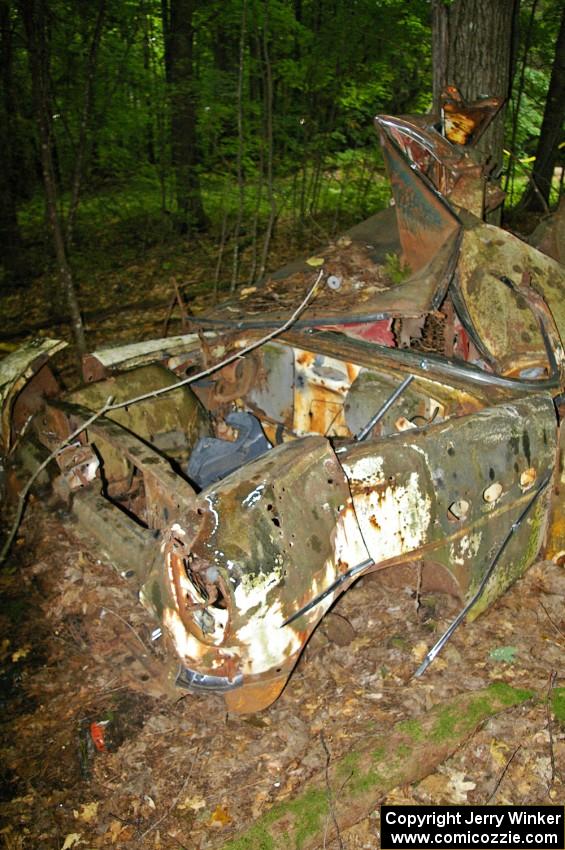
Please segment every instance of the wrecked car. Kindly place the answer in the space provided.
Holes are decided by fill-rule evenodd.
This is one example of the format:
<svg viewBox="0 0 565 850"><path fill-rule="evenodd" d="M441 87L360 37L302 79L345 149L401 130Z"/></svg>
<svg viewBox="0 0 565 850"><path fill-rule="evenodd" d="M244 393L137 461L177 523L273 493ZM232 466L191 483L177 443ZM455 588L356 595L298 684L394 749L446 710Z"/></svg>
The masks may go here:
<svg viewBox="0 0 565 850"><path fill-rule="evenodd" d="M425 586L443 589L461 599L461 616L477 617L540 556L564 560L562 413L564 402L565 267L484 219L486 211L500 198L472 144L499 105L493 99L470 109L446 110L443 119L378 117L376 122L394 195L394 206L356 227L308 261L295 263L196 320L195 333L100 350L84 357L84 386L63 394L49 362L63 344L52 339L31 343L0 363L2 448L7 489L14 493L44 463L38 482L65 503L102 558L114 564L153 616L175 688L223 694L229 711L248 712L264 709L279 696L312 632L330 607L360 576L408 564L420 570Z"/></svg>

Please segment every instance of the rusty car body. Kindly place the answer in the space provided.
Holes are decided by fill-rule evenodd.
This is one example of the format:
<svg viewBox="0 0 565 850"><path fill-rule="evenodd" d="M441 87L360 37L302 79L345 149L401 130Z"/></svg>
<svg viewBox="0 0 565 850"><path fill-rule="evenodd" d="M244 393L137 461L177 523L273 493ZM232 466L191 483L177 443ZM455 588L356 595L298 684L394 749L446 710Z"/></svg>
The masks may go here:
<svg viewBox="0 0 565 850"><path fill-rule="evenodd" d="M315 264L297 262L199 319L195 333L97 351L84 359L84 387L62 395L48 360L62 344L46 340L31 344L0 363L3 451L6 481L14 491L51 451L53 458L41 475L95 541L98 553L113 563L157 619L176 688L223 693L230 711L262 710L279 696L313 630L341 593L365 573L419 565L425 581L457 595L470 618L478 615L529 567L538 555L563 560L565 550L563 438L560 434L564 379L565 269L560 263L483 219L497 193L470 144L457 144L465 118L480 129L499 104L490 101L471 110L452 109L442 128L431 118L376 118L396 205L356 227L321 253ZM319 274L320 287L292 326L276 333ZM111 396L114 406L92 419Z"/></svg>

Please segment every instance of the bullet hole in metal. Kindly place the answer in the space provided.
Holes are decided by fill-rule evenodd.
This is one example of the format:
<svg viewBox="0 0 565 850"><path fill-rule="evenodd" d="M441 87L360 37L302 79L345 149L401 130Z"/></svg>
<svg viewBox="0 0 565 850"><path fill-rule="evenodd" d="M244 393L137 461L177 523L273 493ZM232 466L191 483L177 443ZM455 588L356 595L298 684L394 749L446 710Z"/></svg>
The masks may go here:
<svg viewBox="0 0 565 850"><path fill-rule="evenodd" d="M502 494L503 490L502 485L498 482L494 482L485 489L483 493L483 497L484 501L490 504L495 503L499 499Z"/></svg>
<svg viewBox="0 0 565 850"><path fill-rule="evenodd" d="M448 509L448 519L453 522L457 522L466 518L470 509L470 503L462 498L451 503Z"/></svg>
<svg viewBox="0 0 565 850"><path fill-rule="evenodd" d="M520 476L520 485L523 490L529 489L533 485L536 480L537 476L537 472L535 468L531 467L522 472Z"/></svg>

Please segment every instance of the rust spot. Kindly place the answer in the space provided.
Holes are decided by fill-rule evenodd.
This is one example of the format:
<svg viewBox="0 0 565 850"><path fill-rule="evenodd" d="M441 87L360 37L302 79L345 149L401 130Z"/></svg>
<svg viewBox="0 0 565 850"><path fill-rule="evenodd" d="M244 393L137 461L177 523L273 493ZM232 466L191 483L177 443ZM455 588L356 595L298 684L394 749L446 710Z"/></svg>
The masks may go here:
<svg viewBox="0 0 565 850"><path fill-rule="evenodd" d="M297 357L297 363L303 366L311 366L315 360L315 356L312 352L302 351Z"/></svg>
<svg viewBox="0 0 565 850"><path fill-rule="evenodd" d="M227 692L224 697L228 711L238 714L253 713L261 710L267 707L276 700L285 686L290 670L289 670L269 681L263 680L259 682L246 684L232 691Z"/></svg>
<svg viewBox="0 0 565 850"><path fill-rule="evenodd" d="M520 476L520 485L523 490L529 489L534 483L536 481L537 475L536 468L530 467L522 472Z"/></svg>

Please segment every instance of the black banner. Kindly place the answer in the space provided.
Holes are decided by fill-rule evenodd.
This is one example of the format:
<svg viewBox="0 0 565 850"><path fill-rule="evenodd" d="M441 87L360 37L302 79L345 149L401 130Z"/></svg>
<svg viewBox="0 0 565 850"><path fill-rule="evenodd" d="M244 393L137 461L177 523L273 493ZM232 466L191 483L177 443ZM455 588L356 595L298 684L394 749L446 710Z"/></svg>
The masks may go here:
<svg viewBox="0 0 565 850"><path fill-rule="evenodd" d="M494 848L537 848L541 850L565 850L564 822L565 816L564 806L381 806L381 850L404 850L404 848L454 849L490 850Z"/></svg>

